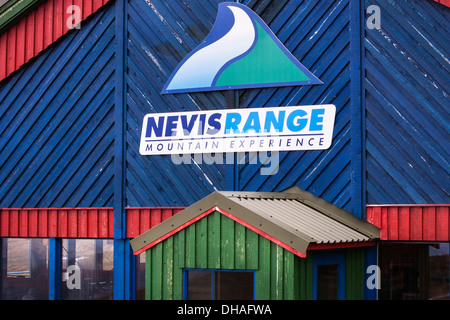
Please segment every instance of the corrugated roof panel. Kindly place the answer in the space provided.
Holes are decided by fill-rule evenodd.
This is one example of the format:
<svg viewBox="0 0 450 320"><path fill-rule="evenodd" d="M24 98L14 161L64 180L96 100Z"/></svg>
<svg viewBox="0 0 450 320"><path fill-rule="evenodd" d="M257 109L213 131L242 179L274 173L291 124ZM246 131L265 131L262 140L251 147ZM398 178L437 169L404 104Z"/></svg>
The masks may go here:
<svg viewBox="0 0 450 320"><path fill-rule="evenodd" d="M268 216L272 219L274 223L281 223L290 226L315 239L317 243L333 243L363 241L368 241L369 237L341 223L306 205L295 199L280 199L230 197L234 201L258 214Z"/></svg>
<svg viewBox="0 0 450 320"><path fill-rule="evenodd" d="M280 193L248 192L232 192L218 191L213 193L185 209L130 241L135 255L139 254L213 212L217 211L301 257L305 257L307 249L330 248L349 246L371 245L374 239L379 239L379 229L366 221L360 220L349 213L305 191L295 187Z"/></svg>

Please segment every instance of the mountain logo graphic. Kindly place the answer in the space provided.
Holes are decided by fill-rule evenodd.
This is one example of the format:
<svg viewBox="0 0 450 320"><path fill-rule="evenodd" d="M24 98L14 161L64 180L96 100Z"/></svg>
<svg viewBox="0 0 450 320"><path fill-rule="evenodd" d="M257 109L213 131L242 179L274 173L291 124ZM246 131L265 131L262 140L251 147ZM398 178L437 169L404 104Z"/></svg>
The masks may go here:
<svg viewBox="0 0 450 320"><path fill-rule="evenodd" d="M210 32L201 44L185 57L174 71L162 90L162 94L255 88L322 84L323 83L308 70L291 54L260 17L254 12L244 5L232 2L224 2L219 4L216 20Z"/></svg>

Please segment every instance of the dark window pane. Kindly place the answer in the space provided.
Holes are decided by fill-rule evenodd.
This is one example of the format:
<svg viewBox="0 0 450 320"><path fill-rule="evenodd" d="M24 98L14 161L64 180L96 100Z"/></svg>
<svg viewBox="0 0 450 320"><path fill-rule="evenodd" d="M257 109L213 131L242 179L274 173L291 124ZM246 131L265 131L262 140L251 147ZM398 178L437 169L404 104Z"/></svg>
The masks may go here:
<svg viewBox="0 0 450 320"><path fill-rule="evenodd" d="M253 293L254 289L253 286L253 272L216 272L215 280L216 282L215 295L217 300L252 300L254 295Z"/></svg>
<svg viewBox="0 0 450 320"><path fill-rule="evenodd" d="M187 296L189 300L211 300L211 288L212 282L211 283L212 276L212 271L194 270L188 270L187 273L188 280L187 289Z"/></svg>
<svg viewBox="0 0 450 320"><path fill-rule="evenodd" d="M449 243L442 243L440 244L429 245L429 300L449 300Z"/></svg>
<svg viewBox="0 0 450 320"><path fill-rule="evenodd" d="M337 292L338 284L338 264L333 264L331 265L321 265L317 266L317 300L337 300L338 296Z"/></svg>
<svg viewBox="0 0 450 320"><path fill-rule="evenodd" d="M449 243L423 244L402 244L382 243L380 246L380 253L381 287L379 291L379 300L408 300L449 299Z"/></svg>
<svg viewBox="0 0 450 320"><path fill-rule="evenodd" d="M209 300L213 299L218 300L252 300L254 288L253 272L216 271L212 270L187 270L187 298L190 300Z"/></svg>
<svg viewBox="0 0 450 320"><path fill-rule="evenodd" d="M20 238L12 239L4 238L2 241L2 261L3 261L1 273L1 296L3 300L48 300L48 253L48 239L28 239Z"/></svg>
<svg viewBox="0 0 450 320"><path fill-rule="evenodd" d="M379 291L379 299L394 300L410 300L419 299L419 258L421 246L419 245L403 244L380 244L380 251L381 287Z"/></svg>

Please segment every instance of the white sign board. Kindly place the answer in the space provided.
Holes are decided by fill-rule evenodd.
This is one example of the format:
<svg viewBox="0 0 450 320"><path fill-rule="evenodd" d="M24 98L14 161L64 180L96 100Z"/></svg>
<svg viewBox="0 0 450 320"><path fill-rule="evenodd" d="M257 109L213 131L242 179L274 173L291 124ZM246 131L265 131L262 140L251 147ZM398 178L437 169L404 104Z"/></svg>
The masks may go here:
<svg viewBox="0 0 450 320"><path fill-rule="evenodd" d="M315 105L313 106L298 106L267 108L252 108L182 112L148 114L144 117L141 138L140 151L142 155L185 154L228 152L288 151L307 150L322 150L330 147L332 140L336 109L334 105Z"/></svg>

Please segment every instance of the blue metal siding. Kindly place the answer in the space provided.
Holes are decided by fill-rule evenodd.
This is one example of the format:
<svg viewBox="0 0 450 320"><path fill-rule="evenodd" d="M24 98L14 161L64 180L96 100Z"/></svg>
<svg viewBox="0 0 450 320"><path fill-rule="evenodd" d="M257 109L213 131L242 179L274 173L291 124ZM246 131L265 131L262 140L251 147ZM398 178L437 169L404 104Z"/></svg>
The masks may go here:
<svg viewBox="0 0 450 320"><path fill-rule="evenodd" d="M69 33L66 37L9 78L1 83L0 96L0 207L101 207L110 206L113 194L112 178L114 135L113 129L114 91L114 15L109 5L86 22L80 30Z"/></svg>
<svg viewBox="0 0 450 320"><path fill-rule="evenodd" d="M381 8L381 30L366 28L365 35L365 73L367 141L367 202L371 204L408 203L424 204L429 203L448 203L450 190L449 176L450 168L449 113L450 73L450 9L432 1L380 1L365 1L366 6L375 4Z"/></svg>

